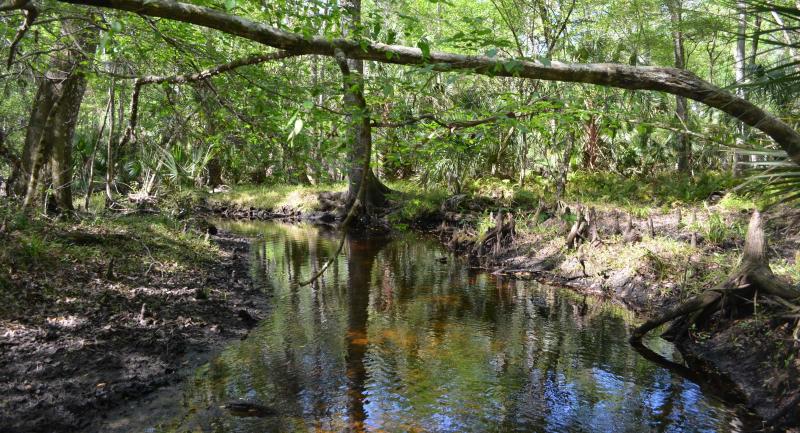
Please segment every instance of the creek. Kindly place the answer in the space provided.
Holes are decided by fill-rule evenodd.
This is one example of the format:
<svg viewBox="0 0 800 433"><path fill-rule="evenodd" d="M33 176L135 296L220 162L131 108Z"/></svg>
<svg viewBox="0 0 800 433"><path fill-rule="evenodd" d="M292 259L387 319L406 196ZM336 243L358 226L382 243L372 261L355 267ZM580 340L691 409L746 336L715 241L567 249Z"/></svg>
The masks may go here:
<svg viewBox="0 0 800 433"><path fill-rule="evenodd" d="M627 341L634 326L633 314L618 306L579 296L570 290L529 282L510 280L472 269L432 240L412 234L390 237L348 236L343 251L324 275L311 286L299 287L297 283L308 279L336 251L339 233L307 224L218 221L219 228L251 237L250 274L270 302L270 311L245 340L233 343L200 369L173 395L178 414L145 430L153 432L189 431L240 432L291 431L485 432L490 431L709 431L732 432L749 430L753 421L736 406L723 402L714 386L698 384L641 356ZM653 336L644 343L664 358L680 361L678 351L668 342ZM268 407L249 416L222 408L226 403L241 399Z"/></svg>

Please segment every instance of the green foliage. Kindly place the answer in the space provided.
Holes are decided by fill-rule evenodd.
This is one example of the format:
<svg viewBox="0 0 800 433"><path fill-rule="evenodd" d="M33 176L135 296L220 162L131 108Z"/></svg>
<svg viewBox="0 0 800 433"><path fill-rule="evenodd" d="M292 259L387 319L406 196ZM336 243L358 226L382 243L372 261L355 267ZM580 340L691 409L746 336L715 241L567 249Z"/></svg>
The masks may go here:
<svg viewBox="0 0 800 433"><path fill-rule="evenodd" d="M728 239L730 235L731 230L722 216L718 213L714 212L709 215L705 235L706 239L715 244L719 244Z"/></svg>
<svg viewBox="0 0 800 433"><path fill-rule="evenodd" d="M736 185L739 181L726 174L712 173L705 173L694 177L678 175L674 173L661 173L646 177L636 178L630 178L607 172L576 172L571 175L567 190L567 196L573 200L583 202L600 202L627 205L639 203L655 205L684 203L689 204L699 203L708 198L714 192L725 191Z"/></svg>
<svg viewBox="0 0 800 433"><path fill-rule="evenodd" d="M19 252L20 254L20 258L25 262L33 263L38 262L44 257L48 249L47 243L40 237L37 235L33 234L22 239L21 239Z"/></svg>
<svg viewBox="0 0 800 433"><path fill-rule="evenodd" d="M488 197L505 202L509 202L517 196L515 185L508 179L501 179L494 177L482 177L474 180L469 186L469 190L473 195Z"/></svg>
<svg viewBox="0 0 800 433"><path fill-rule="evenodd" d="M724 195L722 199L718 203L721 208L731 211L739 212L754 209L756 205L755 201L751 198L746 197L733 192Z"/></svg>
<svg viewBox="0 0 800 433"><path fill-rule="evenodd" d="M730 217L726 218L723 213L715 211L709 211L706 221L702 223L698 222L693 226L688 227L692 230L703 233L705 239L713 245L721 245L727 242L742 242L745 237L747 228L745 223L736 220L732 221Z"/></svg>
<svg viewBox="0 0 800 433"><path fill-rule="evenodd" d="M525 189L518 189L514 191L513 200L512 202L514 207L518 208L529 209L536 209L540 203L541 197L536 193L532 191Z"/></svg>
<svg viewBox="0 0 800 433"><path fill-rule="evenodd" d="M405 127L373 129L373 166L384 180L414 181L417 188L490 197L509 208L530 209L553 196L553 180L570 171L565 199L617 206L644 217L646 207L698 203L715 191L726 191L739 182L718 171L730 169L721 146L740 144L770 148L756 133L737 139L738 128L727 116L705 115L691 101L687 125L676 124L674 97L656 92L632 92L600 87L477 76L467 72L441 73L433 64L416 67L374 63L366 75L364 94L373 122L397 122ZM291 196L279 186L259 189L239 185L329 184L341 181L347 174L349 133L339 67L318 57L304 56L239 68L198 83L152 85L142 88L137 129L132 147L117 152L118 161L105 161L104 143L117 141L126 121L117 118L115 131L100 133L111 89L117 107L128 106L133 80L112 80L107 72L134 64L136 74L165 76L197 72L263 51L263 46L188 24L162 20L154 27L131 14L109 12L104 29L98 32L98 53L87 62L87 87L74 137L75 189L83 192L90 181L98 182L111 163L120 186L162 195L203 188L208 182L212 160L232 192L221 197L242 206L314 208L313 190ZM664 4L638 0L633 7L625 3L569 2L544 3L499 1L484 5L464 0L363 3L360 23L351 36L362 44L377 41L418 47L426 57L438 50L496 57L495 72L516 73L524 58L546 66L557 62L614 62L635 65L673 66L673 30L677 24L693 45L704 47L703 55L688 56L687 69L718 86L729 86L735 77L727 59L734 44L735 24L728 18L735 5L703 1L684 11L682 23L673 23ZM751 9L783 15L787 28L765 19L759 34L762 50L756 53L745 90L749 99L790 119L798 113L795 65L789 51L797 42L784 42L782 30L795 34L796 9L753 0ZM23 39L19 52L31 54L10 69L0 91L0 125L25 125L38 89L24 78L31 71L47 71L52 50L59 47L60 15L79 15L85 9L59 4L42 12L44 32ZM279 1L267 4L228 0L200 3L276 26L306 37L340 38L343 12L338 6ZM797 194L797 172L757 182L752 197L757 202L765 189L786 198ZM688 128L695 177L674 174L677 138ZM14 156L23 155L24 128L4 127L6 145ZM427 212L424 200L407 208L407 215ZM747 206L727 196L723 201L728 208ZM88 179L88 160L94 155L95 179ZM16 25L8 25L0 33L12 40ZM10 165L0 157L0 173L7 177ZM100 209L98 198L92 197L91 209ZM589 155L589 143L596 145L596 156Z"/></svg>
<svg viewBox="0 0 800 433"><path fill-rule="evenodd" d="M486 233L495 226L495 220L492 214L488 212L485 212L478 221L476 227L478 234L479 238L483 238Z"/></svg>
<svg viewBox="0 0 800 433"><path fill-rule="evenodd" d="M439 214L442 202L447 198L447 192L440 190L435 190L408 197L408 196L400 198L401 201L399 210L390 215L390 220L396 227L401 229L408 226L408 224L429 219Z"/></svg>

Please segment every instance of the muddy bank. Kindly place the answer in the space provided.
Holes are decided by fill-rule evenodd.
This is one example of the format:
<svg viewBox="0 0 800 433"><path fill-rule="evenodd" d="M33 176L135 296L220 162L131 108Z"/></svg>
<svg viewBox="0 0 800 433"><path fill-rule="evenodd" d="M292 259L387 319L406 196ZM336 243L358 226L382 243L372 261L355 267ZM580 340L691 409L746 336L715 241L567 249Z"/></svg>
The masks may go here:
<svg viewBox="0 0 800 433"><path fill-rule="evenodd" d="M268 209L252 206L245 206L218 200L204 200L195 206L194 212L200 214L212 214L218 217L233 219L268 220L303 220L323 224L332 223L345 217L347 210L343 201L343 192L319 192L305 199L314 204L307 204L314 209L309 211L302 206L284 204L276 207Z"/></svg>
<svg viewBox="0 0 800 433"><path fill-rule="evenodd" d="M481 233L478 228L486 213L447 208L446 202L438 218L420 224L450 248L469 257L473 265L510 278L538 280L570 287L577 291L618 302L645 319L719 283L737 263L743 242L734 230L718 235L702 228L711 217L726 227L745 226L749 212L721 212L691 210L688 224L685 215L673 212L638 218L618 212L574 207L560 211L536 210L535 216L497 212L489 217L495 222ZM690 330L689 338L677 342L687 359L729 377L749 407L765 420L771 420L778 429L799 425L798 397L800 393L800 344L798 319L791 307L753 300L749 311L730 312L730 316L713 316L703 330ZM771 241L771 258L779 265L793 262L800 247L800 210L784 208L771 213L766 235Z"/></svg>
<svg viewBox="0 0 800 433"><path fill-rule="evenodd" d="M442 202L439 209L405 222L410 228L435 236L450 249L470 258L472 265L513 279L535 279L545 283L567 286L578 292L614 301L647 318L719 283L738 262L750 212L746 210L728 210L709 203L663 210L652 209L645 215L631 215L615 208L589 209L575 203L563 205L558 209L505 209L490 199L456 196ZM695 332L679 344L683 353L695 364L729 377L735 389L730 394L742 396L749 407L765 420L781 414L777 428L798 424L796 405L800 386L800 344L796 320L784 318L784 307L760 304L756 315L741 314L732 318L714 317L707 329ZM782 278L789 278L785 268L795 266L800 245L800 210L780 207L768 215L767 231L773 267ZM341 207L327 206L315 213L305 213L296 209L281 209L282 217L316 220L322 215L329 221ZM212 211L235 217L271 218L268 211L234 208L222 205ZM579 218L592 221L569 244L568 238Z"/></svg>
<svg viewBox="0 0 800 433"><path fill-rule="evenodd" d="M33 263L11 263L11 270L2 280L4 297L17 299L15 308L3 309L0 321L0 432L70 432L86 430L101 421L105 413L160 388L177 382L191 369L205 361L214 350L230 339L243 338L265 311L267 300L247 281L248 240L225 234L211 236L209 254L193 256L188 246L183 247L182 256L173 261L160 254L162 246L173 240L181 249L181 236L201 237L200 233L163 232L160 238L134 230L109 232L79 229L67 232L47 234L46 241L60 245L97 244L87 257L66 257L52 261L44 257ZM3 235L3 242L24 241L25 233L11 231Z"/></svg>

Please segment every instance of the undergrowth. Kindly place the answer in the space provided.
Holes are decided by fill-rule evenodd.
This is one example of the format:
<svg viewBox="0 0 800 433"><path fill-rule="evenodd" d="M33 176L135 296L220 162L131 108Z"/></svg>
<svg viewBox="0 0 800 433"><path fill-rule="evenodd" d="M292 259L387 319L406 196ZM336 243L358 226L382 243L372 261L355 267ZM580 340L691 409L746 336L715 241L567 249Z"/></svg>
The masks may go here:
<svg viewBox="0 0 800 433"><path fill-rule="evenodd" d="M317 209L319 205L318 195L322 192L333 191L344 191L347 185L343 183L310 186L304 185L288 185L284 184L270 185L241 185L233 187L230 191L216 193L208 195L209 203L217 205L232 205L242 208L255 208L269 210L277 210L285 206L286 207L303 211L312 211Z"/></svg>

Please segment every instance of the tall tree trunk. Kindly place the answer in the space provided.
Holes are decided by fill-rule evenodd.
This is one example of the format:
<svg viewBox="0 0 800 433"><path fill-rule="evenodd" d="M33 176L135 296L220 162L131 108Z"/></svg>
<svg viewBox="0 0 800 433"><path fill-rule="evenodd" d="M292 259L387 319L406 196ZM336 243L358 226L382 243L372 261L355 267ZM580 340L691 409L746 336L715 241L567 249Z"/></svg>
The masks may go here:
<svg viewBox="0 0 800 433"><path fill-rule="evenodd" d="M35 140L30 143L30 149L26 149L26 153L30 152L30 165L29 167L23 202L23 207L28 208L36 202L41 171L50 157L52 150L52 140L46 138L52 136L54 132L50 126L55 115L59 108L62 98L55 86L44 85L46 92L52 92L56 99L49 109L43 123L43 128L39 133ZM38 112L38 107L33 109ZM45 80L50 80L46 76Z"/></svg>
<svg viewBox="0 0 800 433"><path fill-rule="evenodd" d="M58 98L56 86L55 82L46 75L37 79L39 82L27 126L21 162L16 172L12 173L10 184L10 190L16 195L25 195L27 188L27 184L30 178L35 156L37 152L39 144L46 130L46 124L49 115Z"/></svg>
<svg viewBox="0 0 800 433"><path fill-rule="evenodd" d="M565 137L565 146L563 155L558 164L558 170L556 174L556 202L558 202L562 199L566 189L567 180L575 137L574 136L574 132L570 130ZM556 134L557 132L555 128L553 128L553 133Z"/></svg>
<svg viewBox="0 0 800 433"><path fill-rule="evenodd" d="M113 112L114 108L112 104L116 79L112 78L108 93L108 101L98 135L98 137L92 149L88 164L87 186L84 198L84 210L88 212L90 204L91 197L94 191L94 174L95 162L97 151L100 146L108 121L109 115L113 116ZM109 137L113 137L113 131L109 131Z"/></svg>
<svg viewBox="0 0 800 433"><path fill-rule="evenodd" d="M761 17L758 13L754 13L754 20L752 37L751 42L751 46L748 64L751 68L751 70L756 66L756 62L760 40L760 34L762 21Z"/></svg>
<svg viewBox="0 0 800 433"><path fill-rule="evenodd" d="M797 44L790 31L787 27L780 13L772 9L771 14L780 30L786 48L790 57L790 61L794 63L794 68L798 71L800 71L800 54L797 48Z"/></svg>
<svg viewBox="0 0 800 433"><path fill-rule="evenodd" d="M592 170L597 168L597 161L599 154L599 131L600 133L597 118L593 113L588 118L584 124L584 139L583 160L582 164L584 169ZM591 101L587 100L586 105L587 110L593 109Z"/></svg>
<svg viewBox="0 0 800 433"><path fill-rule="evenodd" d="M117 117L115 106L116 88L110 94L110 110L109 133L108 139L106 145L106 161L105 184L105 206L106 208L110 207L113 202L113 193L112 186L114 178L114 166L115 162L114 153L115 121ZM122 106L121 102L119 105Z"/></svg>
<svg viewBox="0 0 800 433"><path fill-rule="evenodd" d="M388 190L377 178L371 170L369 162L372 145L372 137L370 113L364 95L364 62L360 59L338 59L342 70L344 83L344 104L351 130L348 137L349 144L348 163L348 183L347 202L352 203L356 198L362 182L368 182L365 186L364 211L368 211L370 207L380 206L384 204ZM342 27L343 31L343 37L357 37L361 21L361 0L343 0L342 5L345 10Z"/></svg>
<svg viewBox="0 0 800 433"><path fill-rule="evenodd" d="M195 88L195 92L196 100L199 104L204 117L205 137L215 137L217 133L217 122L214 116L214 108L216 108L217 102L213 102L213 107L210 98L213 94L208 82L202 80ZM206 166L207 175L206 176L206 185L212 189L222 184L222 166L218 154L215 153ZM208 147L208 143L204 144Z"/></svg>
<svg viewBox="0 0 800 433"><path fill-rule="evenodd" d="M673 47L673 51L676 69L685 69L685 53L683 39L683 33L681 28L682 22L682 9L683 5L681 0L675 0L668 3L672 27ZM691 168L691 144L687 133L683 132L679 132L677 138L677 168L679 172L688 173ZM676 116L682 130L688 128L688 119L687 98L678 94L676 97Z"/></svg>
<svg viewBox="0 0 800 433"><path fill-rule="evenodd" d="M747 98L746 92L743 86L745 81L746 55L746 30L747 26L746 3L742 1L737 1L737 21L738 19L736 44L734 50L734 74L736 85L736 95L743 99ZM737 149L743 147L745 143L745 125L740 122L737 127L736 145ZM739 162L747 161L746 155L742 155L737 152L734 162L734 174L737 175L741 174L741 166Z"/></svg>
<svg viewBox="0 0 800 433"><path fill-rule="evenodd" d="M54 194L56 203L61 212L73 212L72 182L73 176L72 149L72 141L82 100L86 87L86 77L78 71L64 83L63 92L58 109L54 114L48 134L52 140L52 150L50 160L50 165L52 172Z"/></svg>
<svg viewBox="0 0 800 433"><path fill-rule="evenodd" d="M63 212L73 212L72 195L72 140L86 84L82 63L87 62L86 53L93 53L96 41L96 34L88 31L82 31L74 21L63 21L61 25L61 37L70 39L73 43L68 49L52 55L50 71L42 77L26 134L23 162L23 166L27 179L26 192L23 206L28 207L36 201L40 172L48 161L50 165L56 206Z"/></svg>

